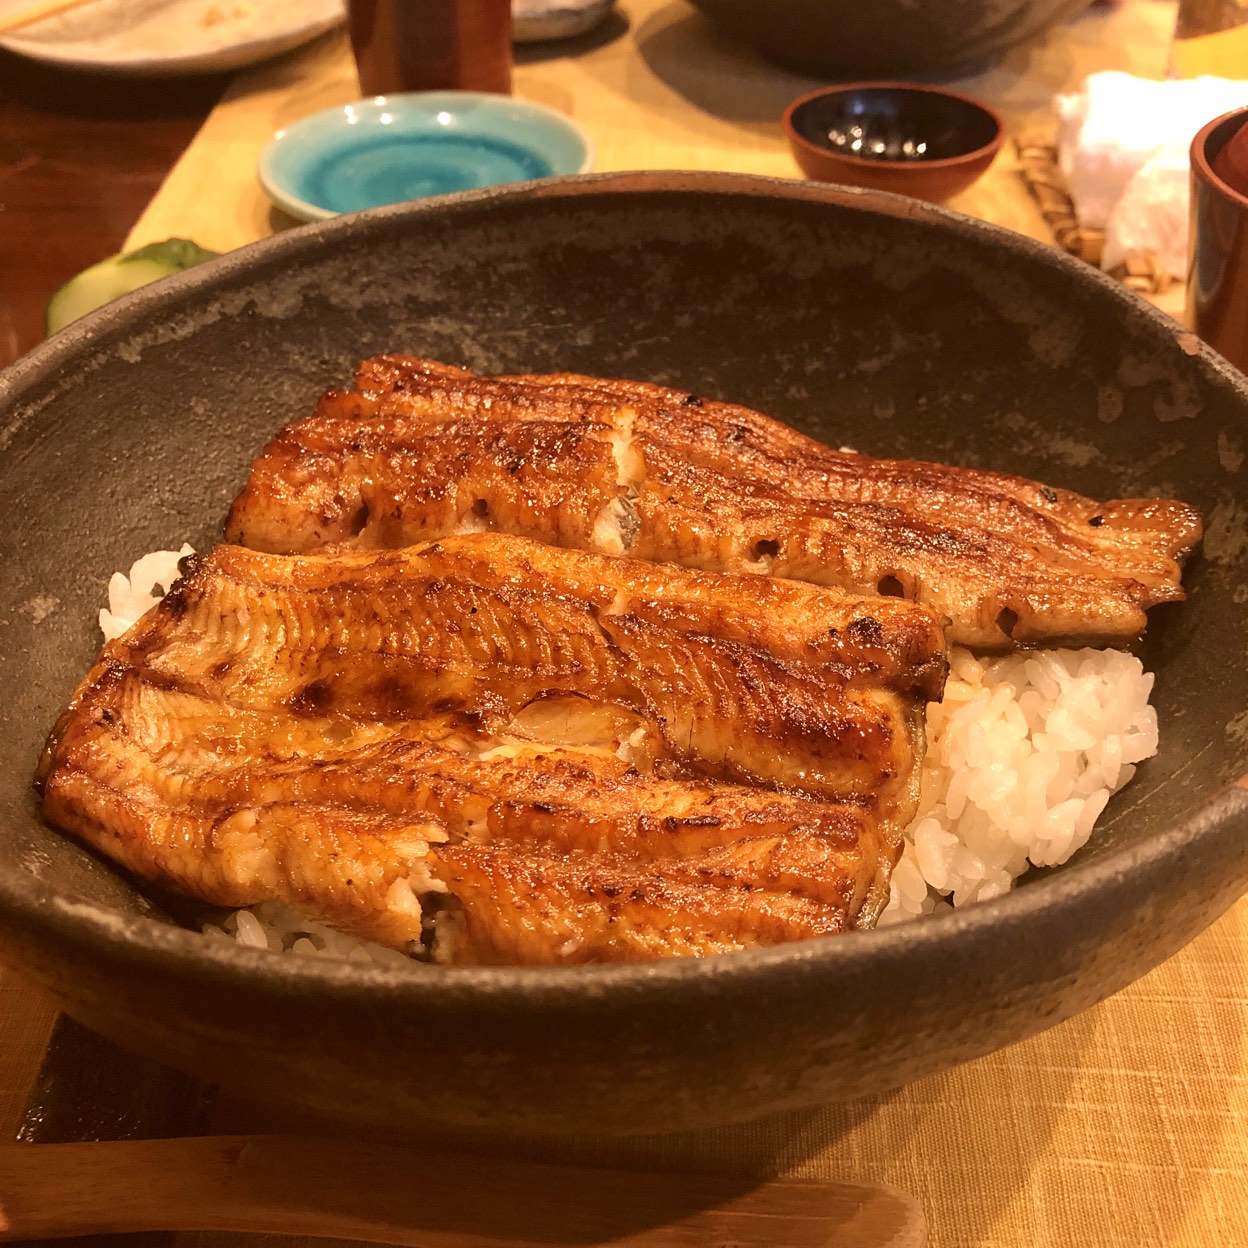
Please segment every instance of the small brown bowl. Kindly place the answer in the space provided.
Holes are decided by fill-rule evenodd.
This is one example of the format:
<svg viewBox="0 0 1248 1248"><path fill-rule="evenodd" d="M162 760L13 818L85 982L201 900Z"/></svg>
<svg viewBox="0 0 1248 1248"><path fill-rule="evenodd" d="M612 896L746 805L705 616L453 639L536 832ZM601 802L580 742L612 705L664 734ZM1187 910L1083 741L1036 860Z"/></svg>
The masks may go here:
<svg viewBox="0 0 1248 1248"><path fill-rule="evenodd" d="M862 82L821 89L794 100L781 120L797 163L808 178L898 193L933 202L942 202L970 186L990 166L1003 140L1003 122L994 110L968 97L931 86L895 82Z"/></svg>

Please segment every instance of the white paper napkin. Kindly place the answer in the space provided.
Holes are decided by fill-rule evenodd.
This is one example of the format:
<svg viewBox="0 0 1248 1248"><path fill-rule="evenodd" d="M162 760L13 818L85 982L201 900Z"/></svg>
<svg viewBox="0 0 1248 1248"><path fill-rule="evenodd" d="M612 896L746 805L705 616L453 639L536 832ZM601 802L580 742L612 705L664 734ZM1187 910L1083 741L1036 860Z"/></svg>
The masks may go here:
<svg viewBox="0 0 1248 1248"><path fill-rule="evenodd" d="M1088 76L1080 93L1058 96L1055 102L1059 117L1058 156L1082 226L1106 230L1102 266L1111 270L1133 252L1152 251L1166 270L1181 277L1186 265L1188 201L1188 153L1193 137L1208 120L1248 103L1248 81L1209 77L1164 81L1143 79L1113 70Z"/></svg>

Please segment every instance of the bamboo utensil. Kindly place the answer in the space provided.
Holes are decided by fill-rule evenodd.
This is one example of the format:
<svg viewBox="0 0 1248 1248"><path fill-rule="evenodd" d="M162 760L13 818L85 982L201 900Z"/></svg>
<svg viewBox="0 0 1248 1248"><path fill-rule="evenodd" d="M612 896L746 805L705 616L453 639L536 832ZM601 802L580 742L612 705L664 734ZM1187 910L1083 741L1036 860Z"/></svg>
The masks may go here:
<svg viewBox="0 0 1248 1248"><path fill-rule="evenodd" d="M54 1145L13 1144L0 1147L0 1241L144 1230L202 1230L312 1235L437 1248L581 1248L608 1243L616 1248L687 1248L711 1244L750 1248L925 1248L926 1222L916 1199L884 1186L861 1183L791 1180L756 1181L724 1175L663 1174L538 1165L441 1154L435 1145L422 1149L293 1136L221 1136Z"/></svg>
<svg viewBox="0 0 1248 1248"><path fill-rule="evenodd" d="M0 12L0 35L69 10L97 2L97 0L32 0L32 2L21 6L9 12Z"/></svg>

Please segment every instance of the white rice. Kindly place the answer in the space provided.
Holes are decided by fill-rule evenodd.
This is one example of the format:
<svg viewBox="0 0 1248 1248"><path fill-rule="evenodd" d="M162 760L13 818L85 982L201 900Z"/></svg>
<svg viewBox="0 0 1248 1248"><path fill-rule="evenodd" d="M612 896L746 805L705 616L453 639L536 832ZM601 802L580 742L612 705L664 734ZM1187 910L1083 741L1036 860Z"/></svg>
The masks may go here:
<svg viewBox="0 0 1248 1248"><path fill-rule="evenodd" d="M889 901L878 922L884 925L999 896L1030 866L1052 866L1066 861L1086 843L1110 796L1130 781L1138 763L1157 752L1157 715L1149 703L1154 678L1132 654L1114 650L1034 650L984 660L955 647L943 701L929 705L927 716L928 749L922 770L919 814L905 832L904 851L892 877ZM275 952L385 965L411 965L408 955L335 932L273 900L204 927L209 936ZM136 561L127 576L116 572L109 582L109 607L98 617L106 642L127 630L177 580L179 560L195 551L185 544L179 551L157 551Z"/></svg>
<svg viewBox="0 0 1248 1248"><path fill-rule="evenodd" d="M98 621L106 643L122 635L149 609L161 599L179 575L178 564L184 557L195 554L194 548L184 543L179 551L163 550L144 555L131 566L128 574L114 573L108 583L108 607L99 612Z"/></svg>
<svg viewBox="0 0 1248 1248"><path fill-rule="evenodd" d="M1149 702L1154 679L1133 655L1115 650L1037 650L984 660L956 648L943 700L927 708L928 751L922 771L919 814L906 831L904 853L893 874L889 902L879 921L883 924L995 897L1007 891L1029 865L1052 866L1066 861L1086 843L1109 798L1131 779L1138 763L1157 752L1157 717Z"/></svg>
<svg viewBox="0 0 1248 1248"><path fill-rule="evenodd" d="M301 914L279 901L267 901L251 908L233 911L219 923L205 925L203 931L212 938L249 948L264 949L274 952L368 965L393 966L410 966L413 960L409 955L381 945L342 934Z"/></svg>

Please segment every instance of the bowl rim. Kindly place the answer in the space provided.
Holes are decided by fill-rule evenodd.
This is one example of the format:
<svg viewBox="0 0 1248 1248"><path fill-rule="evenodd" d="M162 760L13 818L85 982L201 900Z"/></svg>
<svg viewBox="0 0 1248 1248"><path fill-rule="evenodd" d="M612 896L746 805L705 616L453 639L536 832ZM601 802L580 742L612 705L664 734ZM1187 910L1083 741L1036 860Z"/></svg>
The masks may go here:
<svg viewBox="0 0 1248 1248"><path fill-rule="evenodd" d="M1231 138L1248 125L1248 106L1244 106L1222 114L1208 122L1194 137L1189 150L1192 175L1220 196L1228 199L1248 210L1248 195L1237 190L1215 172L1207 155L1207 142L1215 131L1225 126L1230 127L1234 122Z"/></svg>
<svg viewBox="0 0 1248 1248"><path fill-rule="evenodd" d="M1001 148L1005 133L1004 121L997 111L983 102L962 93L926 84L899 80L864 80L817 88L796 98L787 107L781 117L781 125L790 141L807 153L857 169L881 171L906 171L917 177L924 172L953 169L986 157L990 159ZM800 133L793 120L797 112L807 105L821 99L835 97L855 91L879 89L951 99L968 105L985 115L995 126L994 136L985 143L957 156L910 162L871 159L838 152L813 142Z"/></svg>
<svg viewBox="0 0 1248 1248"><path fill-rule="evenodd" d="M423 91L393 92L363 97L303 115L277 130L265 144L256 160L256 175L262 189L275 204L292 216L306 222L322 221L347 214L304 199L285 188L284 177L277 168L277 160L292 140L297 148L307 134L325 123L338 130L338 120L356 110L371 112L393 105L409 118L415 112L431 111L441 103L446 111L469 105L484 107L494 115L507 107L522 115L524 120L537 118L548 122L581 144L580 160L576 168L552 175L556 177L589 173L596 161L596 148L588 132L566 113L547 105L500 93L448 89ZM359 212L392 205L377 205Z"/></svg>
<svg viewBox="0 0 1248 1248"><path fill-rule="evenodd" d="M479 997L510 1006L541 1001L548 1009L582 1003L587 992L605 1001L617 995L633 1002L665 995L676 985L731 986L734 992L766 982L781 969L814 976L851 978L886 967L903 968L922 951L928 960L938 951L955 962L964 938L987 930L1024 940L1042 914L1084 918L1097 899L1138 875L1167 870L1192 852L1192 842L1217 835L1233 821L1248 826L1247 774L1200 796L1172 825L1142 841L930 922L915 922L700 959L558 967L386 967L278 956L210 938L163 920L128 914L54 890L21 869L0 870L0 927L20 927L24 934L90 952L93 957L167 970L171 957L202 978L239 990L264 985L284 991L312 990L342 1001L379 992L403 1006ZM1038 240L944 207L884 191L800 180L721 172L663 170L591 174L508 184L347 214L281 232L124 296L77 320L0 373L0 408L62 375L66 358L142 328L163 308L179 309L230 281L323 249L339 234L385 229L400 219L489 213L493 203L551 200L573 208L580 197L710 194L805 202L923 222L959 235L997 241L1039 264L1071 274L1176 339L1178 347L1239 393L1248 409L1248 379L1177 322L1107 275ZM20 427L10 419L0 437Z"/></svg>

